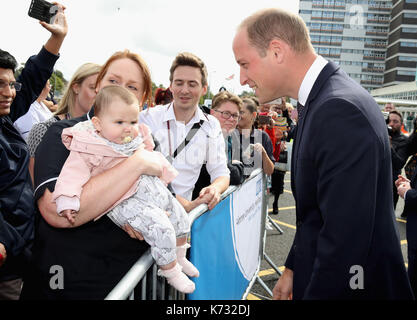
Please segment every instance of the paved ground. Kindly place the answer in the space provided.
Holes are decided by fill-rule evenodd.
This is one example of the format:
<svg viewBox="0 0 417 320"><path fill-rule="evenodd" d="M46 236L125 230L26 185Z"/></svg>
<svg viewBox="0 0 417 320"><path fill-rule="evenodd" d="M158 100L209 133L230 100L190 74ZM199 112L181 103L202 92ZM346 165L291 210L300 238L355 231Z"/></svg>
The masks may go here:
<svg viewBox="0 0 417 320"><path fill-rule="evenodd" d="M282 234L275 229L267 231L265 248L265 252L277 267L282 267L284 264L295 234L295 203L291 192L290 181L290 174L287 172L285 179L284 194L281 195L279 201L279 209L280 211L278 215L271 215L272 219L279 225L283 232ZM279 276L265 259L262 260L259 276L271 291ZM402 199L400 198L396 211L397 221L401 242L401 246L406 265L407 263L407 249L405 225L405 220L399 218L404 204ZM271 298L268 293L260 284L256 282L253 287L247 299L261 299L263 300ZM269 201L269 208L272 208L272 203L273 197L271 194Z"/></svg>

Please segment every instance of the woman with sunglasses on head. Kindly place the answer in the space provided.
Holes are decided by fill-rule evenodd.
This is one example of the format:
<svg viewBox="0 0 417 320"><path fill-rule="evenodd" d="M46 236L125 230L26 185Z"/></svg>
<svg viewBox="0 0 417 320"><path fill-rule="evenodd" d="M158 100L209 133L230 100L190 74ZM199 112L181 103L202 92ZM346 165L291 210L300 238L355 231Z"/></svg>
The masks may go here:
<svg viewBox="0 0 417 320"><path fill-rule="evenodd" d="M249 175L254 170L261 167L267 175L271 175L274 170L274 164L275 160L273 154L273 146L270 138L266 132L256 128L255 123L257 116L257 108L252 99L243 99L243 106L240 119L238 123L240 146L240 155L239 159L245 164L245 175Z"/></svg>
<svg viewBox="0 0 417 320"><path fill-rule="evenodd" d="M48 129L54 122L65 119L77 118L87 113L90 109L96 95L95 86L98 74L101 68L100 65L92 63L85 63L78 68L75 72L67 86L63 96L58 105L57 109L51 117L45 121L35 124L30 131L28 137L27 142L30 154L29 171L33 180L33 171L35 158L35 154L37 147Z"/></svg>
<svg viewBox="0 0 417 320"><path fill-rule="evenodd" d="M92 221L109 208L129 190L142 174L161 176L162 169L152 152L140 148L132 155L110 169L91 178L83 187L80 199L80 207L75 222L71 223L67 219L56 214L56 205L52 201L52 193L61 170L69 154L61 139L63 129L92 118L94 114L93 107L88 114L78 118L55 122L46 133L36 152L35 173L35 197L40 213L36 229L37 235L35 239L33 254L33 273L25 284L23 290L24 297L28 299L104 299L125 274L149 247L141 236L128 226L122 230L106 216L96 221ZM125 87L135 95L142 106L151 99L151 81L149 69L143 59L137 54L126 50L112 55L103 66L97 78L96 91L111 84ZM63 271L62 287L50 286L51 276L59 277L59 270ZM57 274L51 273L51 268L58 266Z"/></svg>

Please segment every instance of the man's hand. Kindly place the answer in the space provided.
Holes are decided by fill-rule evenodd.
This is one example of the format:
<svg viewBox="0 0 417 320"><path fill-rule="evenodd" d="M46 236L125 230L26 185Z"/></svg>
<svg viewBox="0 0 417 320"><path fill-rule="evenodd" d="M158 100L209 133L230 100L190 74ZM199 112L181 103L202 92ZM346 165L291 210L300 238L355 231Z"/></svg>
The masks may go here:
<svg viewBox="0 0 417 320"><path fill-rule="evenodd" d="M0 253L2 257L1 259L0 257L0 267L4 264L7 257L7 253L5 248L3 244L1 242L0 244Z"/></svg>
<svg viewBox="0 0 417 320"><path fill-rule="evenodd" d="M68 27L64 11L66 8L62 5L58 3L54 2L53 4L57 5L58 7L58 11L54 18L53 22L50 24L44 21L39 21L39 23L53 35L55 36L64 38L66 35L68 31Z"/></svg>
<svg viewBox="0 0 417 320"><path fill-rule="evenodd" d="M286 268L277 282L274 288L273 289L273 300L292 300L293 282L293 271L287 268Z"/></svg>
<svg viewBox="0 0 417 320"><path fill-rule="evenodd" d="M395 185L399 196L404 199L405 195L406 192L411 189L410 180L405 177L401 175L398 175L398 179L395 181Z"/></svg>
<svg viewBox="0 0 417 320"><path fill-rule="evenodd" d="M219 203L221 195L217 189L217 188L211 185L207 187L206 187L201 190L198 199L203 200L204 198L204 202L208 204L208 209L211 210Z"/></svg>
<svg viewBox="0 0 417 320"><path fill-rule="evenodd" d="M411 187L411 186L409 182L405 182L403 183L397 187L397 191L400 197L404 199L405 197L405 193L412 188Z"/></svg>
<svg viewBox="0 0 417 320"><path fill-rule="evenodd" d="M401 175L398 175L398 179L395 182L396 189L397 188L402 184L407 182L410 183L410 180L405 177Z"/></svg>
<svg viewBox="0 0 417 320"><path fill-rule="evenodd" d="M66 18L64 13L65 7L55 2L58 7L58 11L52 24L47 23L43 21L38 22L51 33L51 37L48 40L44 46L47 51L53 54L58 55L63 42L66 36L68 31L68 27Z"/></svg>

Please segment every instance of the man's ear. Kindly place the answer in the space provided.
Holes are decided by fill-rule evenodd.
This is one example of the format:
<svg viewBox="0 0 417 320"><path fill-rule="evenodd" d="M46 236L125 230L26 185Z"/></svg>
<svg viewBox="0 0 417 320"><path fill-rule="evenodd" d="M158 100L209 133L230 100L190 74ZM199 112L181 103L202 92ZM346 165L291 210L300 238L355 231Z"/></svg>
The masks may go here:
<svg viewBox="0 0 417 320"><path fill-rule="evenodd" d="M203 85L203 92L201 96L205 96L207 94L208 86L209 85L205 85L204 87Z"/></svg>
<svg viewBox="0 0 417 320"><path fill-rule="evenodd" d="M270 49L273 55L274 60L275 59L278 64L282 64L284 62L285 58L286 55L289 48L288 44L281 40L276 39L272 39L270 43L269 48Z"/></svg>
<svg viewBox="0 0 417 320"><path fill-rule="evenodd" d="M99 132L101 131L101 126L100 119L98 117L94 116L91 119L92 122L94 127L98 133Z"/></svg>

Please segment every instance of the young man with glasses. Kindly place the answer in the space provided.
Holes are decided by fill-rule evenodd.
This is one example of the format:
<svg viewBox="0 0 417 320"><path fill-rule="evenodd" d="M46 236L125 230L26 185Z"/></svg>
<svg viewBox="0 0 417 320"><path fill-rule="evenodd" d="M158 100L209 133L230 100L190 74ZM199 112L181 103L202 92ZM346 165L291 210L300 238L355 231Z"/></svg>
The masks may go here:
<svg viewBox="0 0 417 320"><path fill-rule="evenodd" d="M29 157L29 152L25 142L13 125L15 120L26 113L32 103L39 95L52 73L55 63L59 57L59 51L67 32L66 19L62 7L53 24L41 23L44 28L51 32L51 36L38 54L32 57L26 62L25 67L16 81L14 73L18 63L13 56L6 51L0 50L0 187L0 300L18 300L21 290L23 273L27 271L28 261L30 257L30 249L33 238L34 212L33 188L28 169Z"/></svg>
<svg viewBox="0 0 417 320"><path fill-rule="evenodd" d="M229 187L229 171L227 167L227 161L223 136L219 123L213 116L203 113L199 107L199 100L207 91L207 69L202 60L190 53L180 53L175 59L170 70L170 90L173 94L173 102L167 105L147 109L140 114L139 122L147 124L156 138L160 142L162 154L171 159L174 167L178 170L179 174L171 184L178 199L188 212L201 203L206 203L210 211L220 200L220 195ZM195 201L191 201L194 187L204 163L211 178L211 184L201 190L200 195Z"/></svg>

